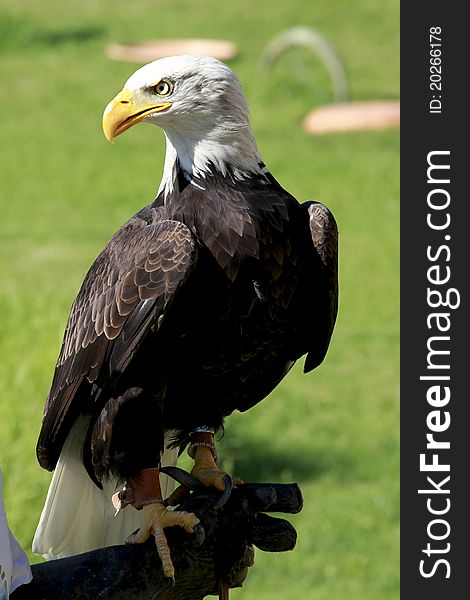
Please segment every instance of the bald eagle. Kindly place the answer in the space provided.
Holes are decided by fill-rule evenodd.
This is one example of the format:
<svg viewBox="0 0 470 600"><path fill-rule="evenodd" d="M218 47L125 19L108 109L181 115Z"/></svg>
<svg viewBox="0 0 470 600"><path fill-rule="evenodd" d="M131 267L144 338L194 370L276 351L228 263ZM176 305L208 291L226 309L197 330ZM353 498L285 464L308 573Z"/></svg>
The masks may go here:
<svg viewBox="0 0 470 600"><path fill-rule="evenodd" d="M34 542L34 551L48 556L62 556L124 541L126 533L141 528L129 541L140 542L158 529L173 523L193 532L197 517L169 510L164 501L169 492L159 473L162 463L173 463L177 452L187 447L195 462L192 474L204 484L223 489L223 474L218 467L214 437L232 411L245 411L265 398L285 376L297 359L305 355L304 372L310 372L325 359L337 314L337 227L331 212L317 201L301 204L282 188L263 163L250 125L246 101L236 75L224 64L210 57L182 56L157 60L136 71L103 113L103 130L109 141L141 121L161 126L167 141L163 176L156 199L133 216L117 231L90 268L72 307L45 408L37 449L39 463L54 474ZM142 511L123 510L114 518L110 498L118 483L126 485L118 500L118 509L128 503Z"/></svg>

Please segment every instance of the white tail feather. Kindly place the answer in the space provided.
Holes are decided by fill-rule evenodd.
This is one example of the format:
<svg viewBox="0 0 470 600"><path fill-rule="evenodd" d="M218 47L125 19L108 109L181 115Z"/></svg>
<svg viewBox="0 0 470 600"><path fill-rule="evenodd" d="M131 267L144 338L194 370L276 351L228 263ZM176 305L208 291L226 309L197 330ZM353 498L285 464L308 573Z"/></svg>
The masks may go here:
<svg viewBox="0 0 470 600"><path fill-rule="evenodd" d="M139 513L130 506L116 514L111 498L116 490L116 483L111 481L103 483L103 490L99 489L90 479L82 463L83 442L89 422L88 418L80 417L72 429L64 445L50 484L46 500L33 541L32 552L43 556L47 559L60 558L107 546L124 543L128 535L140 527ZM174 488L174 481L161 473L160 478L163 497L168 497ZM162 459L162 466L176 465L178 450L165 450Z"/></svg>

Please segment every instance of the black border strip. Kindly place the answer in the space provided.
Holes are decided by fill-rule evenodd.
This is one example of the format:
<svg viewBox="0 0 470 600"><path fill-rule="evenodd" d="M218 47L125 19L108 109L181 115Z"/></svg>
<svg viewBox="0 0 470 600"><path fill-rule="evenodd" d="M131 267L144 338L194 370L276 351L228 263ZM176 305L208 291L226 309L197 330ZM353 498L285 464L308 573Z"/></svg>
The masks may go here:
<svg viewBox="0 0 470 600"><path fill-rule="evenodd" d="M420 3L401 2L401 368L401 599L406 600L467 598L470 572L470 394L467 375L470 371L470 314L468 310L470 267L470 198L470 155L469 34L470 28L463 15L463 3L429 1ZM449 465L449 472L420 470L420 454L426 454L424 462L431 465L433 459L441 465ZM433 441L450 442L450 448L429 449L427 434L433 434ZM428 288L441 293L443 300L456 307L430 306L440 302L438 293L428 296ZM427 173L430 163L451 166L448 170L436 168ZM430 66L437 66L436 54L440 56L440 71ZM445 403L446 386L451 397ZM438 376L450 379L419 379ZM432 30L440 40L430 38ZM436 312L446 316L432 317Z"/></svg>

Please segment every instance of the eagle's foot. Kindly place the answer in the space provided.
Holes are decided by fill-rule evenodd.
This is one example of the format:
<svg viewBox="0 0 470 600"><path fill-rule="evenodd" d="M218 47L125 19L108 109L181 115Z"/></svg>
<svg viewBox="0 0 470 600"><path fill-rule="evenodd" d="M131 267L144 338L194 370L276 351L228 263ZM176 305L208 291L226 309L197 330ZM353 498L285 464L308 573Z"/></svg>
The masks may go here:
<svg viewBox="0 0 470 600"><path fill-rule="evenodd" d="M205 536L197 515L183 511L174 511L168 508L163 500L159 477L160 473L159 468L147 468L137 471L127 478L126 487L113 498L116 508L122 508L129 504L140 510L141 527L127 538L127 544L144 543L150 536L154 537L157 550L161 560L165 576L174 579L174 569L166 537L163 531L165 527L176 526L182 527L186 532L196 534L196 541L201 544Z"/></svg>
<svg viewBox="0 0 470 600"><path fill-rule="evenodd" d="M186 532L199 534L200 522L194 513L189 513L185 511L174 511L169 509L164 506L163 502L155 502L142 506L141 526L138 531L130 535L127 539L127 543L132 544L145 542L152 534L154 537L157 551L161 560L163 569L165 576L174 579L174 567L171 558L170 550L163 530L165 527L176 526L182 527Z"/></svg>
<svg viewBox="0 0 470 600"><path fill-rule="evenodd" d="M217 504L220 508L227 501L235 484L243 483L239 478L233 479L230 475L219 469L216 450L214 442L213 434L209 432L202 432L192 436L192 440L189 452L195 461L191 474L194 478L200 482L203 486L215 488L223 493Z"/></svg>
<svg viewBox="0 0 470 600"><path fill-rule="evenodd" d="M200 466L199 467L197 463L191 471L191 475L200 482L203 486L208 487L213 487L220 491L224 491L226 486L226 477L230 477L226 473L222 471L217 468L205 468Z"/></svg>

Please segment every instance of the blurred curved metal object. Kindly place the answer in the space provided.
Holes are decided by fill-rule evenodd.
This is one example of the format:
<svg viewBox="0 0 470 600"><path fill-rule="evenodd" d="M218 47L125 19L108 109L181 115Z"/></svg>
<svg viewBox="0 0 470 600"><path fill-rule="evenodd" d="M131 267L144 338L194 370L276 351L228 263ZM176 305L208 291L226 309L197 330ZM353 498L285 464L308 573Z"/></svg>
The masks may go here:
<svg viewBox="0 0 470 600"><path fill-rule="evenodd" d="M346 72L343 64L332 44L314 28L301 26L297 26L282 33L270 42L263 52L260 61L260 67L266 71L270 70L283 54L288 50L294 47L300 47L308 49L318 56L330 75L333 83L334 95L335 102L342 102L347 100L349 95L348 90L348 84Z"/></svg>

